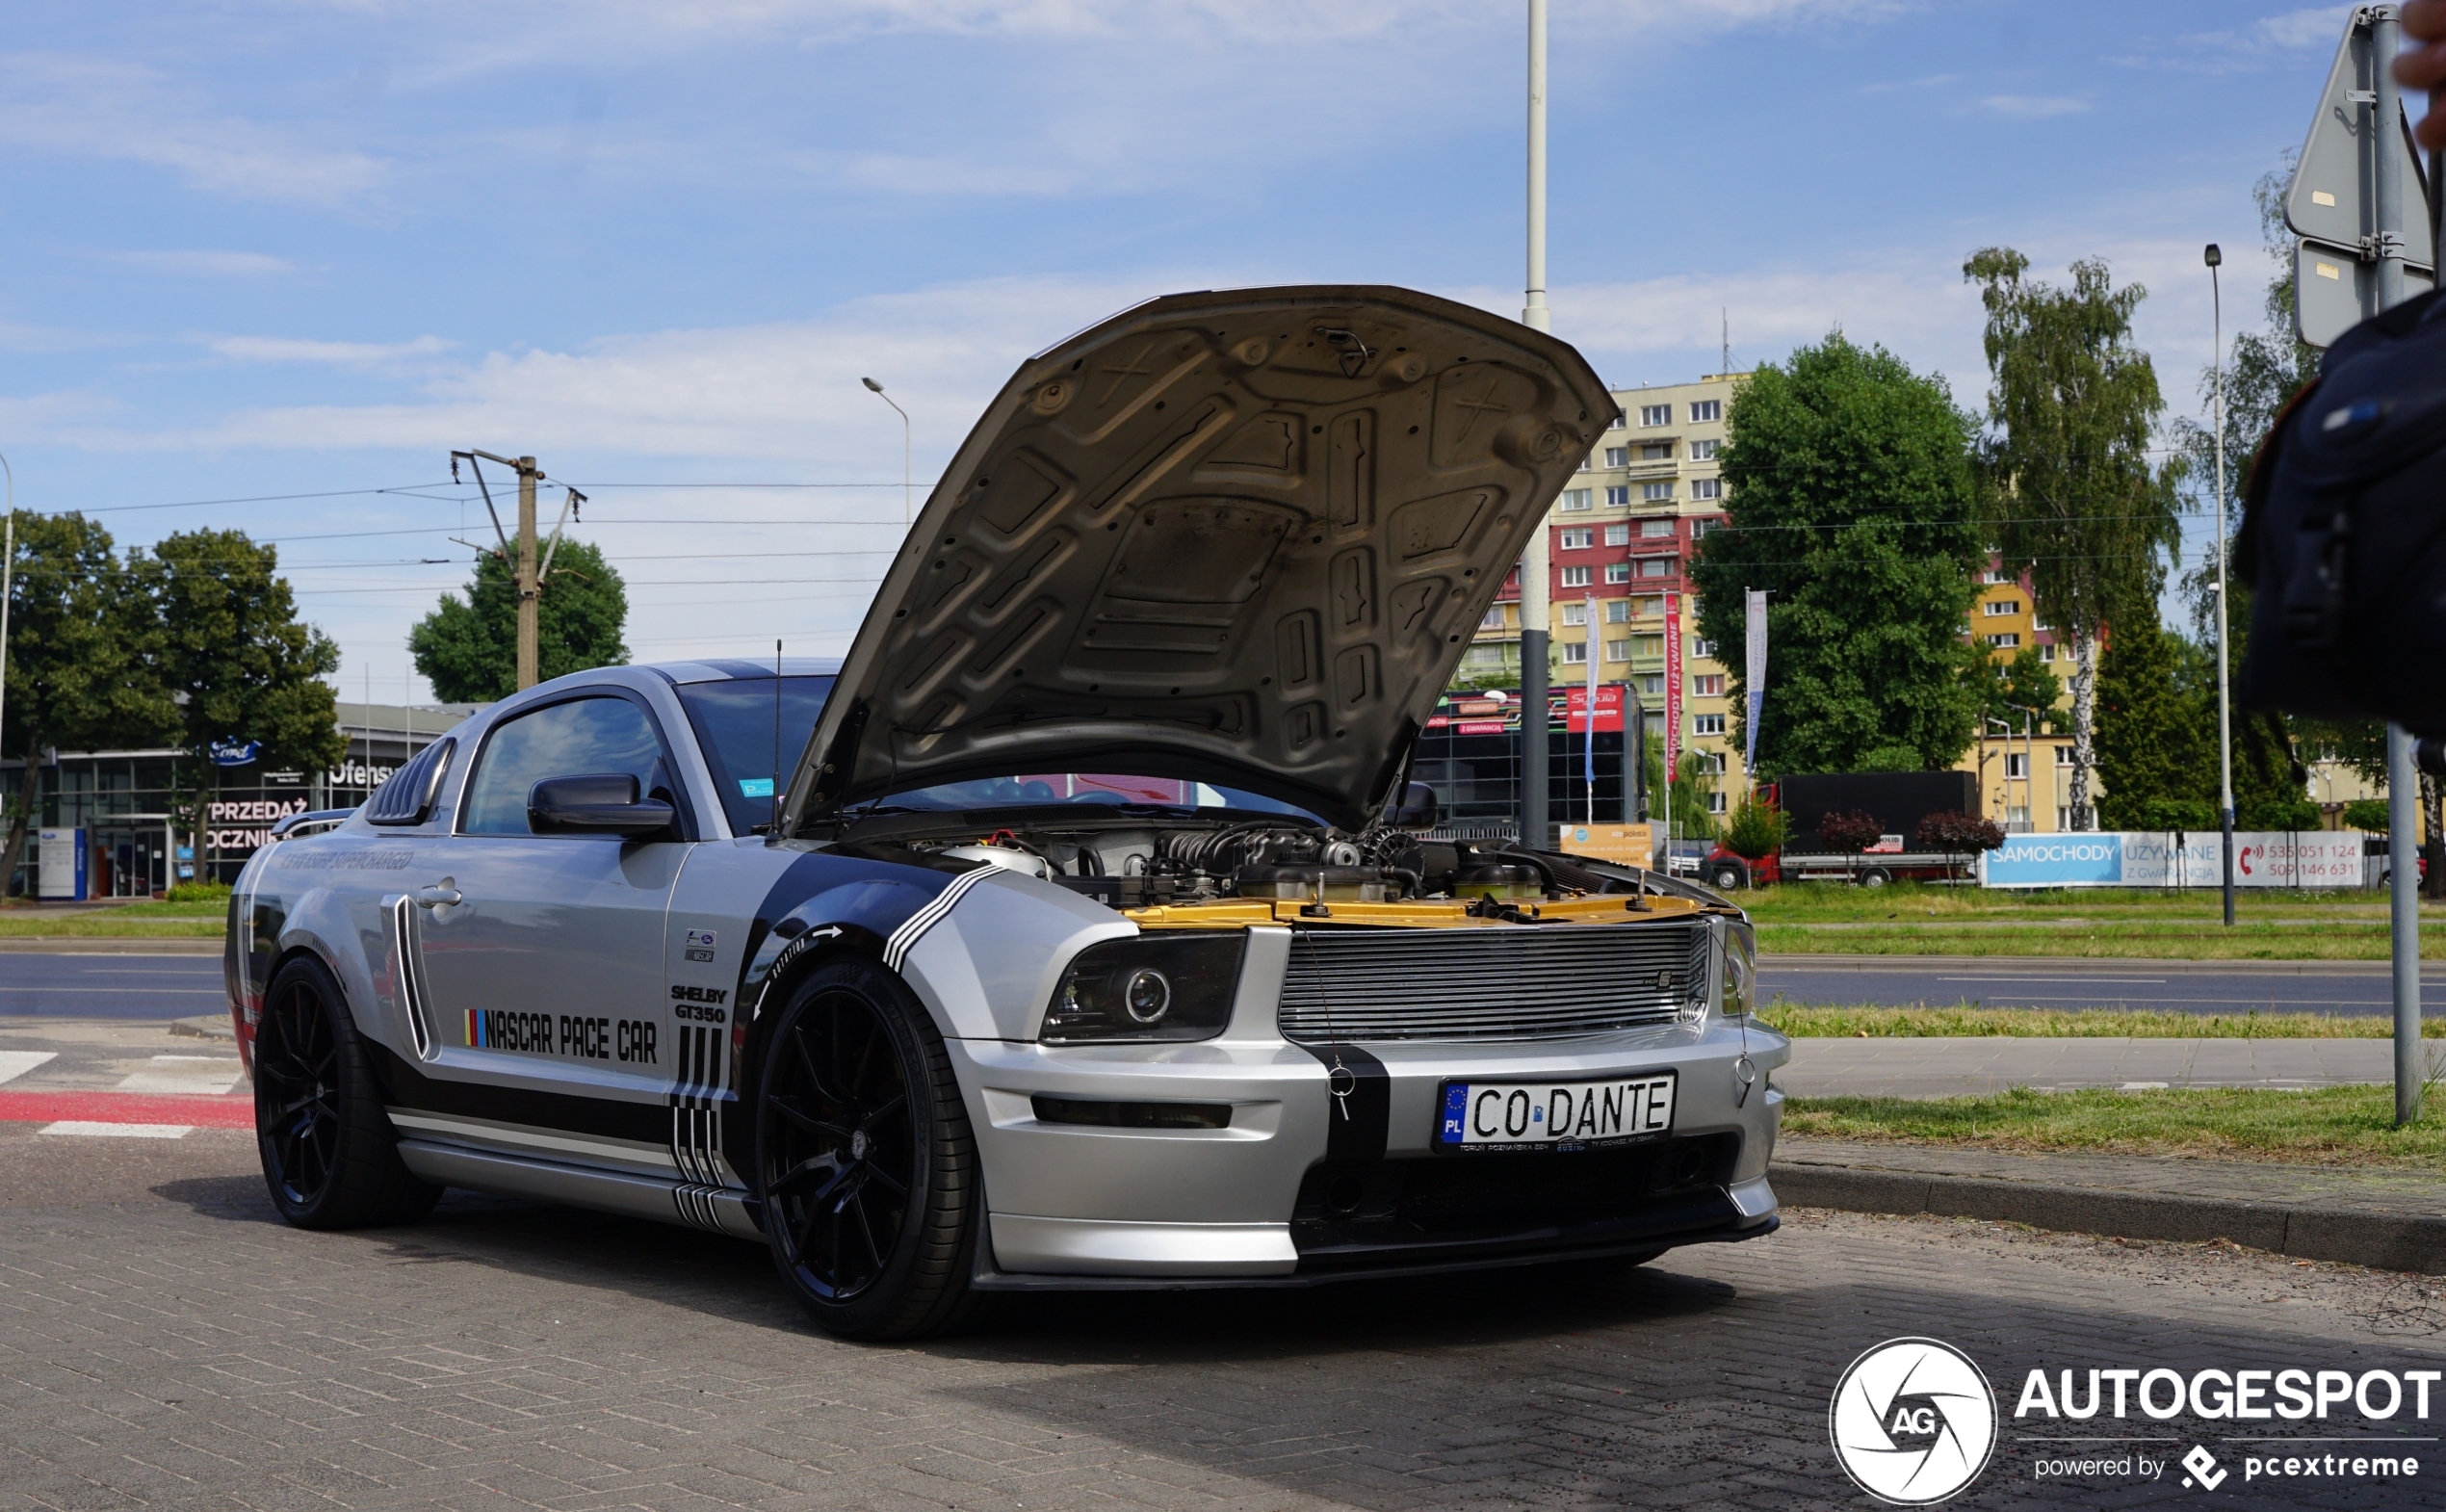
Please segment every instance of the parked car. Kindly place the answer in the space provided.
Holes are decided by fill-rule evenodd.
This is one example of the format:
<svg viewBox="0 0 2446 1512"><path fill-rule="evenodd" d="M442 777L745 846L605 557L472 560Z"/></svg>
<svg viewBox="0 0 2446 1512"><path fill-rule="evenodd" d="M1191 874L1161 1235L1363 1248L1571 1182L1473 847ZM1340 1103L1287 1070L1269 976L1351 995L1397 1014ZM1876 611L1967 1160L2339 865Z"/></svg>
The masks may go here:
<svg viewBox="0 0 2446 1512"><path fill-rule="evenodd" d="M446 1186L547 1198L759 1239L814 1320L851 1338L908 1337L950 1326L995 1291L1290 1285L1598 1256L1636 1262L1678 1244L1756 1238L1778 1222L1767 1176L1787 1042L1753 1018L1754 936L1742 912L1709 891L1650 872L1495 844L1419 842L1403 828L1433 821L1404 771L1416 734L1527 536L1614 412L1603 383L1570 346L1476 309L1392 288L1316 288L1179 296L1137 306L1025 362L950 461L841 663L686 663L580 672L505 698L433 743L342 823L264 847L235 887L226 968L272 1198L291 1223L321 1228L414 1220Z"/></svg>

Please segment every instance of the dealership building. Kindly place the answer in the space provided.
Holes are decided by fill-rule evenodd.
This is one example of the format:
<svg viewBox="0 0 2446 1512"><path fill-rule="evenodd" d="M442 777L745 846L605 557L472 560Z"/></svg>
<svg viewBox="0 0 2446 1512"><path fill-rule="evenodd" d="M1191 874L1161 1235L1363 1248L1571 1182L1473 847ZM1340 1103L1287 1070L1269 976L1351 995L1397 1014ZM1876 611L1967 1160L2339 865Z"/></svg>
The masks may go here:
<svg viewBox="0 0 2446 1512"><path fill-rule="evenodd" d="M341 702L336 710L348 753L327 771L272 769L260 761L215 769L221 781L206 802L201 835L181 832L173 816L175 750L165 748L84 752L54 751L40 765L33 834L8 891L18 895L90 899L152 896L190 876L231 881L279 820L294 813L359 805L405 761L481 706L473 704L408 706ZM0 790L14 795L22 783L23 761L0 761Z"/></svg>

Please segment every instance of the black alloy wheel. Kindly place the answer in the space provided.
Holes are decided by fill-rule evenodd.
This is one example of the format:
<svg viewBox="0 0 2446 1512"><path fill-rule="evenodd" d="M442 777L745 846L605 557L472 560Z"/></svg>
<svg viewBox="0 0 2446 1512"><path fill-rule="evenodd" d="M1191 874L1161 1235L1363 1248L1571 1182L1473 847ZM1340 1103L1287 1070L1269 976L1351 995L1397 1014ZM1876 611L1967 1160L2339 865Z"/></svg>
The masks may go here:
<svg viewBox="0 0 2446 1512"><path fill-rule="evenodd" d="M859 1339L905 1338L939 1332L965 1320L977 1301L968 1285L981 1203L974 1140L941 1037L924 1008L896 976L862 958L842 957L821 965L794 991L767 1047L757 1111L757 1160L765 1228L778 1269L811 1317L830 1333Z"/></svg>
<svg viewBox="0 0 2446 1512"><path fill-rule="evenodd" d="M283 1218L299 1227L329 1229L412 1221L430 1210L442 1190L416 1178L401 1160L368 1049L354 1030L338 983L322 962L302 955L284 964L272 978L255 1032L252 1056L259 1150L268 1189Z"/></svg>

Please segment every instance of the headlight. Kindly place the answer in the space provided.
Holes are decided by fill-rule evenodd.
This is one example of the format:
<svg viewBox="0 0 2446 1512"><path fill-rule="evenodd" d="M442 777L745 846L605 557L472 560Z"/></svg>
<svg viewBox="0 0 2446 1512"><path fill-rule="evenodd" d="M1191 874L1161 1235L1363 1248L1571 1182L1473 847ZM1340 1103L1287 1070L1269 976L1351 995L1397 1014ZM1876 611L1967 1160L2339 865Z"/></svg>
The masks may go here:
<svg viewBox="0 0 2446 1512"><path fill-rule="evenodd" d="M1723 1010L1728 1017L1753 1015L1756 1007L1756 934L1754 925L1745 920L1723 922L1724 980Z"/></svg>
<svg viewBox="0 0 2446 1512"><path fill-rule="evenodd" d="M1223 934L1153 933L1091 946L1077 956L1057 984L1040 1037L1049 1044L1106 1041L1191 1041L1216 1037L1228 1025L1246 940L1243 931Z"/></svg>

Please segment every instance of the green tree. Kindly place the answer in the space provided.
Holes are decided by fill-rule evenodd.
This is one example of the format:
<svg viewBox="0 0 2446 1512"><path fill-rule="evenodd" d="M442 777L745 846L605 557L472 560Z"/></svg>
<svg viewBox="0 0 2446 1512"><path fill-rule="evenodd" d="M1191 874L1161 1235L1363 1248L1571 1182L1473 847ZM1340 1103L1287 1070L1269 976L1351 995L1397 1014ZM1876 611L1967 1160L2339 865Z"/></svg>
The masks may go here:
<svg viewBox="0 0 2446 1512"><path fill-rule="evenodd" d="M2162 628L2154 614L2136 613L2118 621L2101 659L2096 691L2095 769L2104 789L2097 805L2103 825L2117 829L2208 829L2217 826L2216 720L2212 687L2204 697L2199 673L2205 664L2181 638Z"/></svg>
<svg viewBox="0 0 2446 1512"><path fill-rule="evenodd" d="M1916 768L1943 769L1960 757L1975 737L1978 701L1965 676L1977 656L1964 634L1981 553L1969 467L1970 422L1955 405L1940 377L1918 375L1882 348L1858 348L1838 332L1752 375L1730 400L1721 466L1729 483L1728 525L1703 539L1694 569L1704 636L1727 646L1743 641L1744 589L1769 589L1768 697L1758 739L1757 775L1857 769L1871 752L1901 747ZM1746 721L1745 668L1734 665L1732 704Z"/></svg>
<svg viewBox="0 0 2446 1512"><path fill-rule="evenodd" d="M1708 801L1720 781L1705 754L1686 747L1680 754L1671 790L1670 817L1676 838L1713 841L1716 837L1716 823ZM1651 812L1661 817L1667 808L1663 736L1652 733L1646 740L1644 777Z"/></svg>
<svg viewBox="0 0 2446 1512"><path fill-rule="evenodd" d="M241 531L203 530L167 536L147 552L133 553L129 567L157 620L163 678L181 701L179 710L180 787L197 804L218 789L220 769L209 764L209 749L214 741L260 742L258 761L271 768L327 769L346 753L346 742L336 723L334 690L322 679L338 670L340 653L331 639L298 618L291 586L277 574L277 548L255 543Z"/></svg>
<svg viewBox="0 0 2446 1512"><path fill-rule="evenodd" d="M1991 376L1987 432L1979 448L1980 493L1992 538L2008 568L2029 571L2035 600L2072 647L2072 770L2069 796L2074 827L2087 828L2095 739L2098 637L2103 626L2153 604L2179 541L2179 457L2153 466L2149 453L2155 423L2165 407L2150 359L2131 343L2131 314L2147 292L2137 283L2115 289L2103 260L2076 261L2069 289L2024 280L2029 259L2009 248L1977 251L1964 266L1965 278L1979 284L1988 316L1984 346Z"/></svg>
<svg viewBox="0 0 2446 1512"><path fill-rule="evenodd" d="M143 597L130 591L126 567L114 554L111 536L101 526L78 514L46 515L17 510L7 646L5 725L0 725L0 753L24 759L0 858L0 892L14 877L39 797L42 752L46 748L89 749L151 744L171 737L177 711L158 672L154 621Z"/></svg>
<svg viewBox="0 0 2446 1512"><path fill-rule="evenodd" d="M496 551L481 555L464 598L449 593L411 631L408 644L416 666L443 702L489 702L516 691L516 589L513 566ZM557 547L538 605L538 669L541 680L629 661L630 651L622 641L627 608L624 582L593 544L564 538Z"/></svg>
<svg viewBox="0 0 2446 1512"><path fill-rule="evenodd" d="M1789 819L1782 811L1758 800L1755 793L1745 794L1731 814L1724 841L1726 847L1745 860L1756 861L1777 850L1786 842L1789 832Z"/></svg>
<svg viewBox="0 0 2446 1512"><path fill-rule="evenodd" d="M1970 675L1980 705L1982 718L2001 719L2017 734L2028 718L2032 734L2049 730L2064 687L2034 647L2024 647L2009 661L1982 655ZM2024 711L2038 711L2033 719Z"/></svg>

